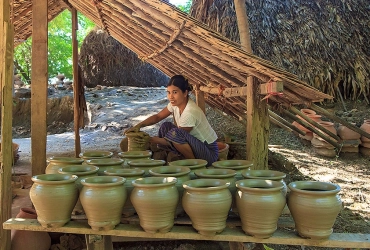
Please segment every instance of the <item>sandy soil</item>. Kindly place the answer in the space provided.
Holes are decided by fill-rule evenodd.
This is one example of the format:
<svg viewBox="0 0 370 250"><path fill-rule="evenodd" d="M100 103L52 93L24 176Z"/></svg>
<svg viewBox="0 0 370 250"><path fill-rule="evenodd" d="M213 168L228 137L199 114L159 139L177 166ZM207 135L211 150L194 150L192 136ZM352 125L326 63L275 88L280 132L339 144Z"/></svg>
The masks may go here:
<svg viewBox="0 0 370 250"><path fill-rule="evenodd" d="M286 183L296 180L310 180L327 181L339 184L342 189L340 193L344 206L334 225L334 232L370 233L370 186L368 179L370 172L370 158L360 155L329 158L317 155L311 146L295 135L277 127L271 126L270 147L270 157L280 156L286 160L286 164L273 165L269 167L287 173ZM90 90L86 92L86 96L91 114L91 123L80 131L81 137L81 151L94 150L109 150L116 153L120 151L119 144L123 136L124 130L164 108L167 103L165 88L148 88L122 87L120 88L108 88L101 90ZM56 127L51 127L47 139L47 157L58 155L72 156L74 152L74 141L73 124L60 124ZM207 115L221 140L226 132L234 136L236 141L245 142L245 129L243 125L207 107ZM331 104L326 107L347 120L360 124L365 117L370 118L369 106L363 103L346 101L348 112L344 112L341 104ZM137 243L126 243L124 249L199 249L210 244L209 242L175 242ZM13 168L15 174L30 174L30 138L17 138L15 135L14 142L20 144L19 153L20 158ZM246 156L244 146L231 145L229 154L229 158L240 159ZM151 135L156 135L159 124L142 129ZM300 249L300 247L288 246L269 246L275 249ZM227 249L224 243L217 243L217 247L213 244L211 249ZM306 247L305 249L322 249L320 248ZM119 244L115 249L123 249ZM57 132L68 130L63 133Z"/></svg>

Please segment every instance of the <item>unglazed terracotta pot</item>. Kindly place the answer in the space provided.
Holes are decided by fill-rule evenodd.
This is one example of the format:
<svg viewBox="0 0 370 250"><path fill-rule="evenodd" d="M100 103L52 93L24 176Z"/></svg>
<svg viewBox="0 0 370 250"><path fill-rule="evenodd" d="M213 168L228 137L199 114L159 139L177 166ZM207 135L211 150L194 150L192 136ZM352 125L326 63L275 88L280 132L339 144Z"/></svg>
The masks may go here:
<svg viewBox="0 0 370 250"><path fill-rule="evenodd" d="M81 179L88 177L95 176L99 175L97 173L99 169L99 168L95 166L85 165L67 165L69 166L61 167L58 171L59 174L66 174L75 175L78 177L75 182L80 194L80 192L82 188ZM79 199L78 199L76 204L72 212L72 214L76 215L79 214L84 214L84 212L83 208Z"/></svg>
<svg viewBox="0 0 370 250"><path fill-rule="evenodd" d="M242 171L241 174L245 179L252 179L271 180L280 182L283 184L283 188L282 191L284 195L285 197L287 193L287 186L285 182L284 181L285 176L286 178L286 174L282 172L278 171L270 170L244 170L246 171Z"/></svg>
<svg viewBox="0 0 370 250"><path fill-rule="evenodd" d="M37 175L32 177L33 184L30 190L30 198L34 206L38 216L37 219L42 226L48 228L61 227L70 221L72 211L76 204L78 197L78 189L74 182L79 178L75 175L63 174L44 174L42 175Z"/></svg>
<svg viewBox="0 0 370 250"><path fill-rule="evenodd" d="M182 197L184 189L182 184L186 181L190 180L190 172L191 172L190 168L186 167L176 166L162 166L160 167L156 167L149 170L149 174L152 176L163 177L176 177L177 181L175 185L177 187L179 194L179 201L177 206L176 209L175 215L176 217L184 214L185 212L182 206Z"/></svg>
<svg viewBox="0 0 370 250"><path fill-rule="evenodd" d="M145 150L141 151L135 151L119 152L118 155L120 158L124 160L124 166L128 166L128 161L140 159L150 159L152 155L152 152L148 150Z"/></svg>
<svg viewBox="0 0 370 250"><path fill-rule="evenodd" d="M241 178L241 173L244 169L245 170L249 169L253 167L253 163L252 161L244 160L226 160L222 161L217 161L212 164L213 168L230 169L235 170L237 173L236 178Z"/></svg>
<svg viewBox="0 0 370 250"><path fill-rule="evenodd" d="M85 160L94 159L111 158L113 156L113 152L107 151L103 151L95 150L93 151L89 151L83 152L79 154L79 157Z"/></svg>
<svg viewBox="0 0 370 250"><path fill-rule="evenodd" d="M182 201L185 211L191 219L193 228L197 230L199 234L207 236L212 236L223 231L226 226L226 222L232 202L232 196L228 188L229 182L219 179L196 179L188 181L183 184L184 190Z"/></svg>
<svg viewBox="0 0 370 250"><path fill-rule="evenodd" d="M286 204L286 200L282 190L284 186L282 182L276 181L257 179L244 179L236 182L237 189L236 202L241 220L242 224L242 228L245 233L257 238L269 238L276 231L278 220Z"/></svg>
<svg viewBox="0 0 370 250"><path fill-rule="evenodd" d="M194 172L195 176L199 179L221 179L227 181L229 184L228 188L232 195L233 200L232 202L231 211L237 214L237 209L235 201L236 186L235 183L237 179L236 178L236 171L231 169L216 169L212 168L214 169L203 169L195 170Z"/></svg>
<svg viewBox="0 0 370 250"><path fill-rule="evenodd" d="M155 232L165 233L170 231L174 224L175 211L179 200L179 194L175 185L177 180L173 177L146 177L134 180L132 183L134 187L130 197L132 202L139 217L141 227L148 233L157 233Z"/></svg>
<svg viewBox="0 0 370 250"><path fill-rule="evenodd" d="M290 191L287 196L288 200L288 206L291 212L291 214L295 222L295 228L300 236L313 239L327 239L333 231L332 228L338 215L342 208L342 203L338 193L340 191L340 187L335 184L326 182L310 181L297 181L289 184Z"/></svg>
<svg viewBox="0 0 370 250"><path fill-rule="evenodd" d="M370 119L365 119L363 123L360 127L360 129L368 133L369 135L370 133ZM364 136L361 136L361 141L364 143L369 143L370 141L370 139Z"/></svg>
<svg viewBox="0 0 370 250"><path fill-rule="evenodd" d="M334 128L334 123L325 121L322 121L317 123L319 124L326 129L336 135L337 135L337 131L335 127ZM325 140L319 136L315 133L314 132L313 137L318 139L321 140ZM330 137L330 136L325 133L326 132L320 131L325 135L326 135Z"/></svg>
<svg viewBox="0 0 370 250"><path fill-rule="evenodd" d="M191 179L195 179L194 171L198 169L206 169L206 167L208 163L206 160L202 159L186 159L182 160L178 160L167 163L171 166L181 166L190 168L191 172L190 173L190 177Z"/></svg>
<svg viewBox="0 0 370 250"><path fill-rule="evenodd" d="M49 250L51 243L51 238L47 232L30 231L22 230L11 230L11 250ZM29 219L37 219L37 215L35 210L31 208L21 208L19 213L16 216L16 218Z"/></svg>
<svg viewBox="0 0 370 250"><path fill-rule="evenodd" d="M119 169L123 168L123 166L124 160L117 158L103 158L101 159L94 159L86 160L86 163L89 165L97 166L99 168L98 173L98 175L104 175L104 171L112 168Z"/></svg>
<svg viewBox="0 0 370 250"><path fill-rule="evenodd" d="M138 169L127 169L124 168L120 169L108 169L104 171L104 174L110 176L117 176L124 177L126 180L124 184L126 188L127 194L127 198L122 211L122 216L127 217L134 215L136 211L131 202L130 198L129 198L133 189L132 181L143 177L145 172L144 170Z"/></svg>
<svg viewBox="0 0 370 250"><path fill-rule="evenodd" d="M81 180L83 187L80 193L80 199L88 220L88 223L93 230L110 230L120 223L122 211L127 197L127 193L124 184L126 180L125 178L116 176L97 176L93 177L88 177Z"/></svg>
<svg viewBox="0 0 370 250"><path fill-rule="evenodd" d="M46 160L49 162L45 170L45 173L48 174L57 174L60 167L62 167L68 165L81 165L84 161L83 159L71 157L51 157Z"/></svg>
<svg viewBox="0 0 370 250"><path fill-rule="evenodd" d="M338 136L343 140L356 140L361 138L361 136L360 134L345 126L341 124L340 124L337 130ZM351 123L352 125L356 125L356 123Z"/></svg>
<svg viewBox="0 0 370 250"><path fill-rule="evenodd" d="M145 171L144 176L146 177L150 176L149 171L150 169L155 167L162 166L167 162L163 160L145 159L136 159L138 160L134 160L128 161L128 166L129 164L130 168L136 168L141 169Z"/></svg>

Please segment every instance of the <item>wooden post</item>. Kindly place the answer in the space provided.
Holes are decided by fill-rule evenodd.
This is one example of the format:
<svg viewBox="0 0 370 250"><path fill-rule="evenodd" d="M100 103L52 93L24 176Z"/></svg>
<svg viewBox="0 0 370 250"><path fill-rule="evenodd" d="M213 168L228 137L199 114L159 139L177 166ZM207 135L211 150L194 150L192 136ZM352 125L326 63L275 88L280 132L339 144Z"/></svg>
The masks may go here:
<svg viewBox="0 0 370 250"><path fill-rule="evenodd" d="M81 151L80 136L79 132L80 124L80 111L79 113L80 107L79 109L80 101L79 83L78 79L79 79L78 73L79 75L78 58L78 42L77 37L78 23L77 10L73 8L71 11L72 11L72 41L73 69L73 80L74 102L74 120L75 142L75 157L77 157L78 158Z"/></svg>
<svg viewBox="0 0 370 250"><path fill-rule="evenodd" d="M33 0L33 5L32 10L33 14L32 19L32 63L31 68L32 72L31 79L31 149L32 157L31 161L32 165L32 175L36 175L45 173L46 163L46 156L47 128L46 124L47 112L47 98L48 76L48 1L42 0Z"/></svg>
<svg viewBox="0 0 370 250"><path fill-rule="evenodd" d="M200 86L198 83L196 86L196 102L197 104L203 111L205 114L205 105L204 92L200 90Z"/></svg>
<svg viewBox="0 0 370 250"><path fill-rule="evenodd" d="M246 135L247 133L246 150L247 160L253 161L253 169L268 169L268 150L269 128L269 118L267 104L265 101L261 101L259 94L257 82L251 77L247 77L247 99L246 103L247 107L247 122ZM245 0L234 0L241 45L244 50L250 53L254 53L252 51L247 12Z"/></svg>
<svg viewBox="0 0 370 250"><path fill-rule="evenodd" d="M10 1L0 1L0 62L1 106L1 135L0 180L0 207L1 225L11 217L12 192L11 183L11 177L13 161L12 132L12 111L13 105L12 101L13 77L13 57L14 27L10 20ZM5 250L10 250L11 248L10 230L4 230L2 226L0 228L0 249Z"/></svg>

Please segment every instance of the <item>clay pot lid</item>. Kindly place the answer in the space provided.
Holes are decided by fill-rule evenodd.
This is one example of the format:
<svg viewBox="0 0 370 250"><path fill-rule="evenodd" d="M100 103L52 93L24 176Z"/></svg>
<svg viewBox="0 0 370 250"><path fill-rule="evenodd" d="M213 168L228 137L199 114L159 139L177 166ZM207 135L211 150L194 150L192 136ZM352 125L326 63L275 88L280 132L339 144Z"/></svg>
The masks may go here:
<svg viewBox="0 0 370 250"><path fill-rule="evenodd" d="M282 172L278 171L270 170L244 170L246 171L242 171L241 174L244 178L253 179L276 180L280 180L286 177L286 174Z"/></svg>
<svg viewBox="0 0 370 250"><path fill-rule="evenodd" d="M152 153L151 151L145 150L143 151L131 151L123 152L119 152L118 155L121 158L136 158L151 157Z"/></svg>
<svg viewBox="0 0 370 250"><path fill-rule="evenodd" d="M167 177L173 176L175 177L189 174L191 171L192 170L188 167L180 166L162 166L158 167L155 167L149 170L149 173L154 176L169 176Z"/></svg>
<svg viewBox="0 0 370 250"><path fill-rule="evenodd" d="M201 167L205 166L209 163L206 160L202 159L183 159L185 160L180 160L169 162L169 165L172 166L185 166L190 168L191 169L199 167Z"/></svg>
<svg viewBox="0 0 370 250"><path fill-rule="evenodd" d="M138 159L134 160L128 161L128 165L133 166L160 166L165 164L166 162L163 160L145 159Z"/></svg>
<svg viewBox="0 0 370 250"><path fill-rule="evenodd" d="M103 158L99 159L94 159L86 160L86 163L90 165L104 166L115 165L123 164L124 162L124 160L123 159L113 158Z"/></svg>
<svg viewBox="0 0 370 250"><path fill-rule="evenodd" d="M111 168L113 169L108 169L104 171L104 174L107 175L112 175L126 177L136 176L140 176L144 175L145 171L145 170L140 169L136 168L127 169L129 168L123 169L117 169Z"/></svg>
<svg viewBox="0 0 370 250"><path fill-rule="evenodd" d="M194 173L197 177L202 178L214 178L221 177L225 178L228 177L234 177L237 173L235 170L231 169L224 169L218 168L220 169L203 169L195 170Z"/></svg>
<svg viewBox="0 0 370 250"><path fill-rule="evenodd" d="M254 166L252 161L244 160L224 160L220 161L217 161L212 164L212 166L216 168L238 169L250 167Z"/></svg>
<svg viewBox="0 0 370 250"><path fill-rule="evenodd" d="M79 157L86 159L87 158L91 159L94 158L108 158L113 156L113 152L107 151L99 151L95 150L97 151L87 151L79 154Z"/></svg>
<svg viewBox="0 0 370 250"><path fill-rule="evenodd" d="M71 157L59 157L51 156L53 157L49 157L48 160L49 162L58 163L64 163L73 164L73 163L77 164L81 164L85 161L83 159Z"/></svg>
<svg viewBox="0 0 370 250"><path fill-rule="evenodd" d="M63 174L74 174L78 176L81 175L92 174L97 173L99 169L97 166L87 165L65 165L67 166L61 167L59 168L58 173Z"/></svg>

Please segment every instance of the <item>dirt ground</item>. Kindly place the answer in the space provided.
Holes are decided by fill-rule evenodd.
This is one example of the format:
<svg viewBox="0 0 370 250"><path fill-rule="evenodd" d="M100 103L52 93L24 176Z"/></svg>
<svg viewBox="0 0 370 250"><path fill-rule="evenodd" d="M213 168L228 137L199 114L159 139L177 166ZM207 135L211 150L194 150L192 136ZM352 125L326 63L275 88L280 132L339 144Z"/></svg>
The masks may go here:
<svg viewBox="0 0 370 250"><path fill-rule="evenodd" d="M317 155L311 145L300 138L296 135L281 128L271 125L269 147L270 168L287 173L286 183L298 180L312 180L333 182L341 187L340 195L344 205L334 225L334 232L359 233L370 233L370 184L368 180L370 173L370 157L359 155L341 155L333 158L329 158ZM167 104L165 87L152 88L118 87L117 88L93 89L86 90L86 98L88 103L90 122L85 128L80 130L82 151L95 150L109 150L115 153L120 152L119 144L126 129L164 108ZM47 151L47 157L59 155L74 156L74 142L73 123L56 122L53 126L48 126ZM159 242L135 242L115 243L115 249L141 250L178 249L230 249L227 243L221 242L172 241L163 241ZM245 142L245 126L208 107L207 116L218 135L220 140L224 139L225 134L232 135L236 142ZM30 142L30 130L26 125L21 128L13 128L14 142L20 145L19 152L19 159L13 168L14 175L31 175L30 159L31 155ZM344 110L342 103L330 103L322 106L350 122L355 122L359 127L365 118L370 118L369 104L358 101L345 101L347 112ZM245 159L245 145L230 145L229 158L238 159ZM159 124L142 129L153 136L157 134ZM274 249L301 249L301 246L294 246L268 245ZM67 91L57 91L51 98L57 98L71 93ZM306 247L303 249L324 249L315 247ZM283 163L273 159L284 159Z"/></svg>

